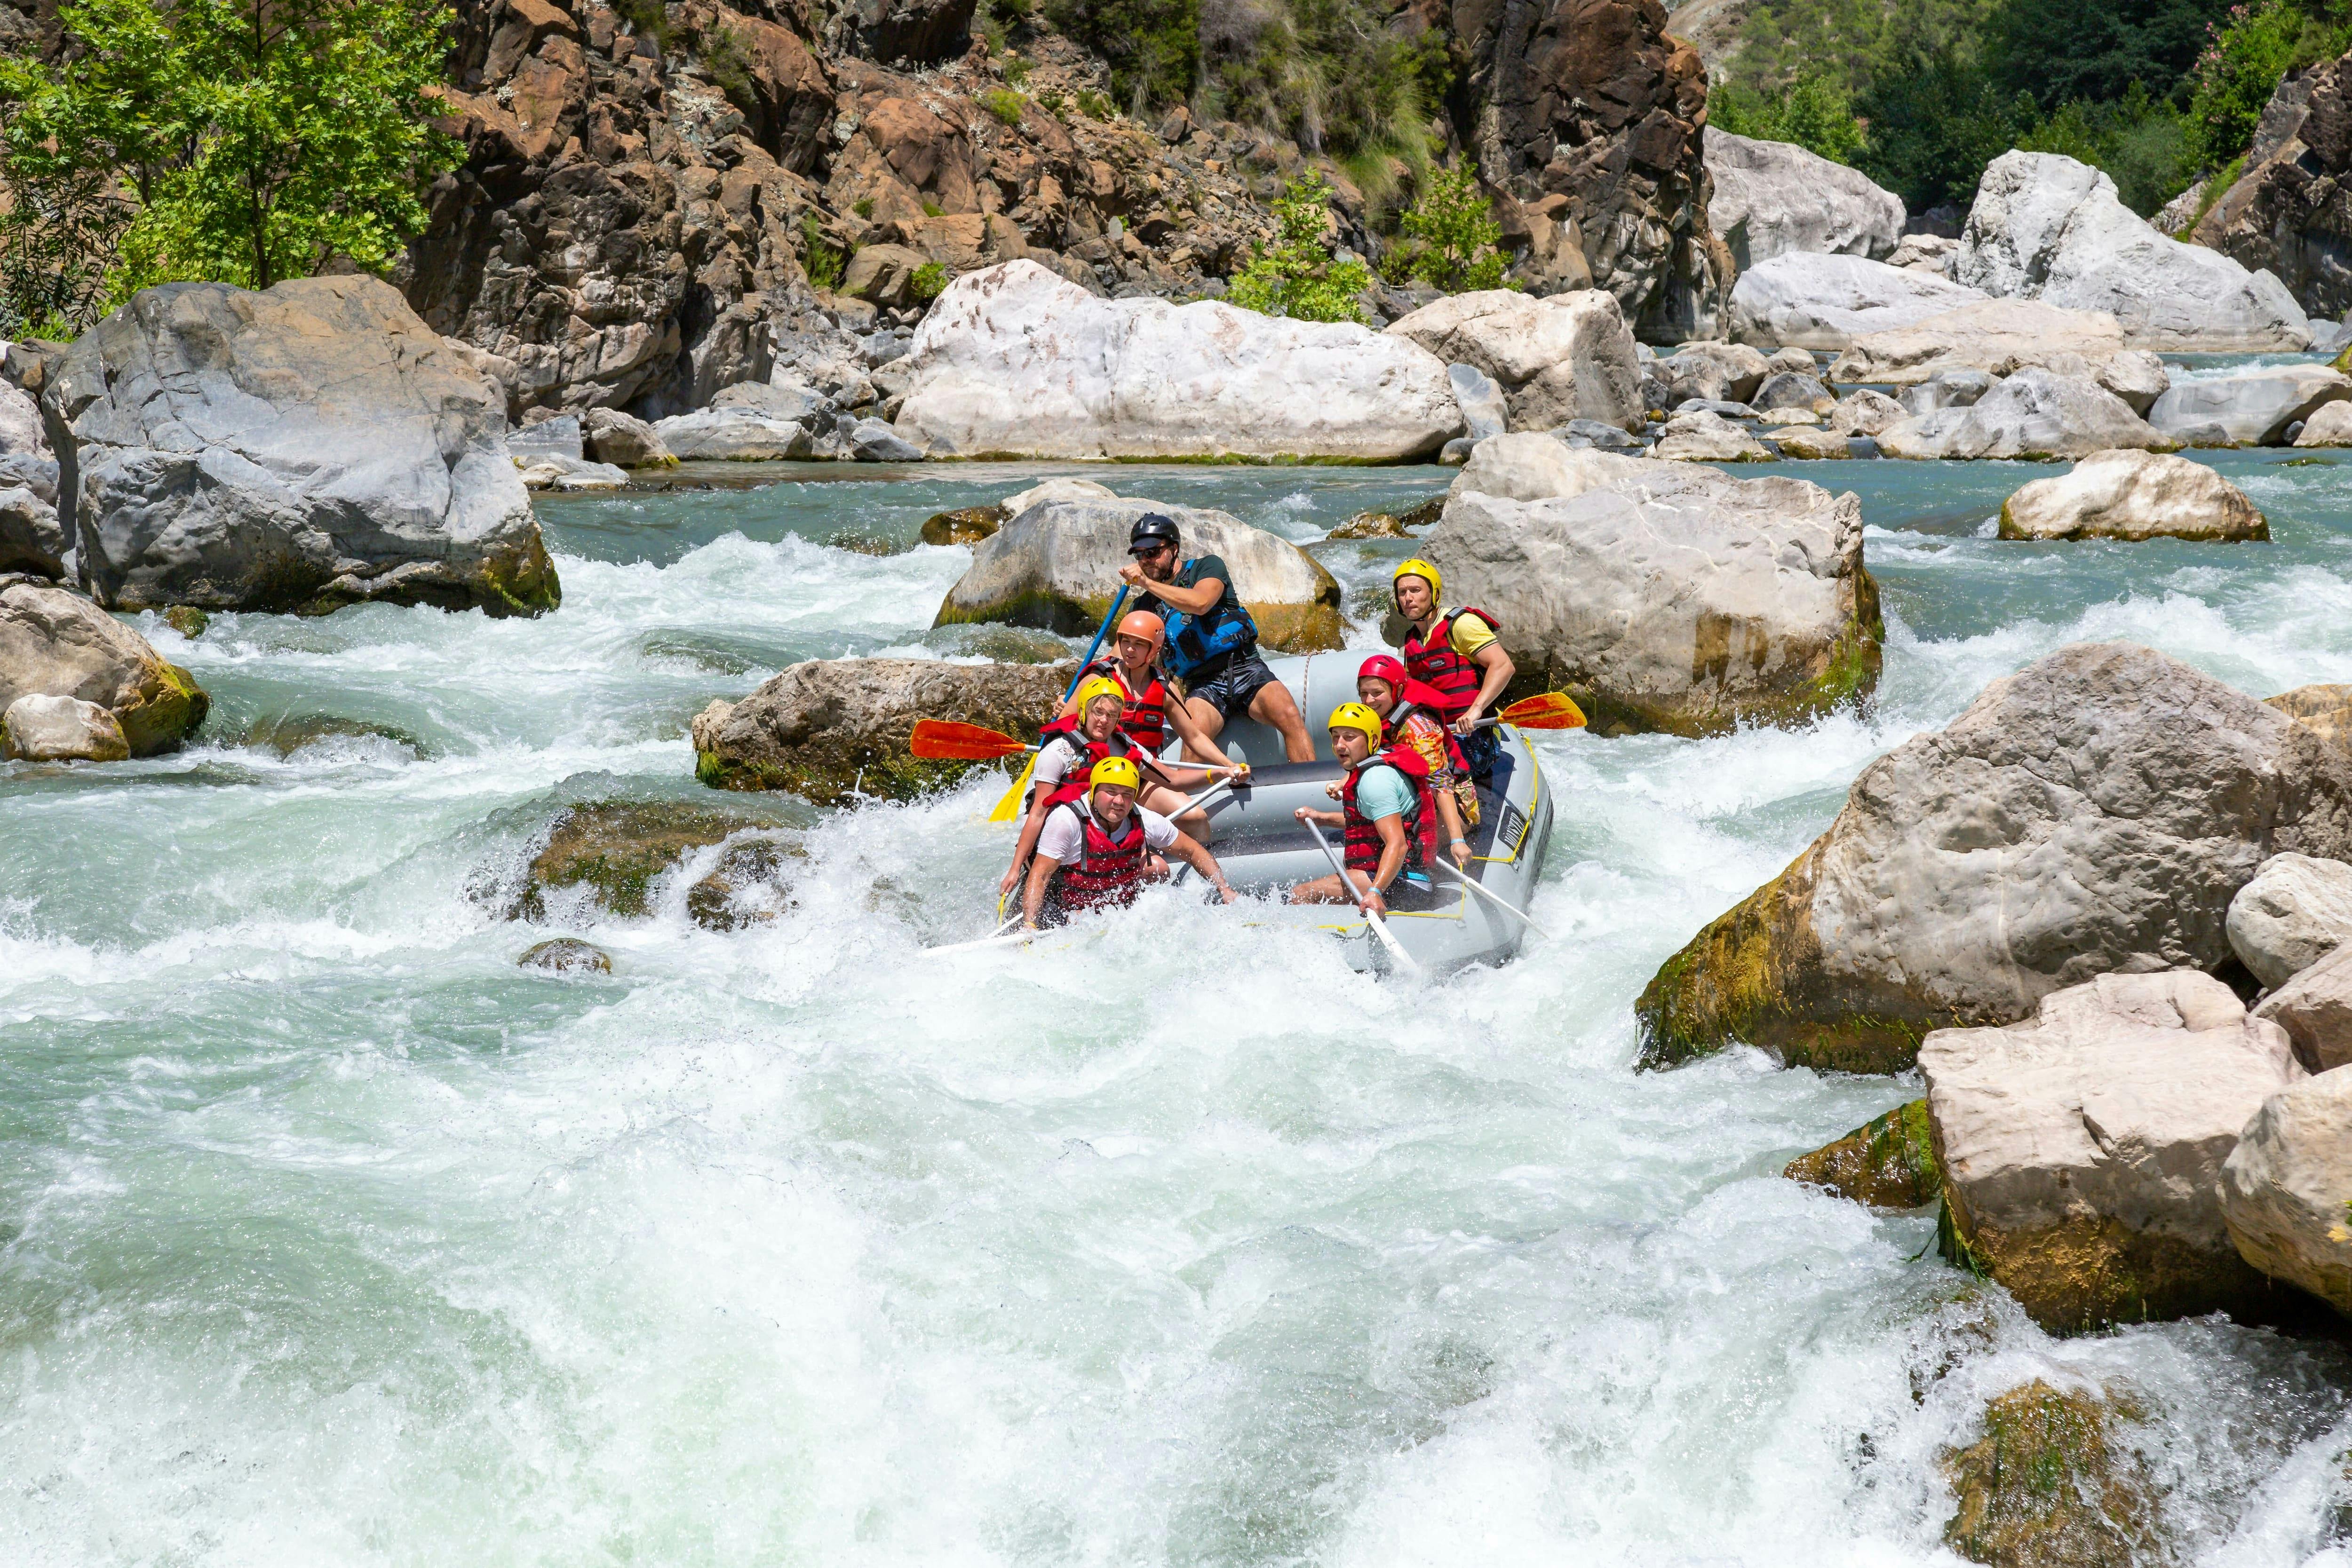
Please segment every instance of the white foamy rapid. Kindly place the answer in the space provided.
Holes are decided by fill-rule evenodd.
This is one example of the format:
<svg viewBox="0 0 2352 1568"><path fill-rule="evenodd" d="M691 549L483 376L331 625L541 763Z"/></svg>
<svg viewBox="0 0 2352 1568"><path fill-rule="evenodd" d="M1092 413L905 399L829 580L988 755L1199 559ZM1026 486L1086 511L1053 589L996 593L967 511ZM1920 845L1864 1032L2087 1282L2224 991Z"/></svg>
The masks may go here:
<svg viewBox="0 0 2352 1568"><path fill-rule="evenodd" d="M1975 530L2029 470L2004 465L1805 465L1805 476L1862 490L1892 636L1875 712L1711 741L1548 739L1561 813L1528 957L1433 989L1354 975L1325 941L1158 893L1086 936L1028 954L920 955L983 928L1005 841L977 821L999 786L842 813L767 803L809 831L793 908L769 926L716 935L684 917L682 873L635 921L556 901L546 924L506 921L496 892L563 803L614 796L698 801L686 720L794 658L887 649L972 657L972 632L927 630L966 551L852 554L835 537L908 541L921 516L1025 483L1001 471L551 504L566 603L538 622L367 608L318 622L224 616L196 643L146 626L216 697L206 739L182 756L101 768L0 767L0 1534L12 1564L1894 1563L1943 1562L1944 1448L1971 1440L1985 1397L2035 1377L2121 1393L2184 1561L2251 1568L2338 1561L2352 1367L2338 1352L2212 1322L2053 1342L1993 1290L1937 1262L1926 1218L1880 1218L1780 1179L1785 1161L1916 1092L1916 1082L1784 1071L1745 1051L1659 1075L1635 1073L1632 1001L1661 959L1802 848L1870 757L1953 716L1988 679L2086 636L2152 642L2256 693L2352 674L2351 471L2231 455L2280 538L2273 547L2000 545ZM1121 469L1120 490L1226 507L1307 540L1351 510L1433 494L1436 473ZM612 953L612 976L568 980L516 967L524 947L569 932ZM1321 549L1359 597L1402 544ZM285 719L332 733L281 757Z"/></svg>

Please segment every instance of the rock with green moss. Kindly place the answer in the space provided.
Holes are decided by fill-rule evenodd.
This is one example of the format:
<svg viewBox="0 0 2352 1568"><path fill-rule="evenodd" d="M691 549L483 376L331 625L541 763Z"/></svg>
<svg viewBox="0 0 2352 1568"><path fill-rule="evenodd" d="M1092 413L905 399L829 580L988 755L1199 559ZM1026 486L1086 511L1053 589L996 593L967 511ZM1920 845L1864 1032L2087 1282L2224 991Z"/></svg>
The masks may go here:
<svg viewBox="0 0 2352 1568"><path fill-rule="evenodd" d="M145 638L80 595L41 580L0 578L0 713L28 694L74 698L106 709L119 725L131 756L148 756L175 748L203 723L210 700L185 669L165 663Z"/></svg>
<svg viewBox="0 0 2352 1568"><path fill-rule="evenodd" d="M1670 465L1571 447L1543 434L1504 434L1478 444L1421 552L1444 570L1445 601L1493 611L1526 690L1560 689L1577 699L1596 733L1722 734L1745 724L1801 725L1866 697L1877 684L1884 634L1875 585L1864 568L1860 500L1793 477L1739 480L1703 465Z"/></svg>
<svg viewBox="0 0 2352 1568"><path fill-rule="evenodd" d="M991 504L937 513L921 525L919 538L924 544L936 546L975 545L997 533L1007 517L1006 508L1000 504Z"/></svg>
<svg viewBox="0 0 2352 1568"><path fill-rule="evenodd" d="M995 764L916 758L908 747L915 721L926 717L977 724L1029 742L1058 711L1072 665L967 665L937 660L857 659L806 662L788 667L739 702L713 701L692 723L698 777L707 785L731 790L791 790L819 805L847 804L862 796L905 800L954 783L974 769Z"/></svg>
<svg viewBox="0 0 2352 1568"><path fill-rule="evenodd" d="M192 641L202 636L209 627L210 618L205 612L192 606L175 605L165 610L161 617L163 622L183 636Z"/></svg>
<svg viewBox="0 0 2352 1568"><path fill-rule="evenodd" d="M1098 627L1121 585L1118 571L1129 563L1128 543L1137 519L1154 513L1174 518L1181 532L1180 557L1219 556L1234 575L1231 585L1257 622L1261 647L1270 652L1307 653L1339 648L1343 641L1340 588L1329 572L1290 542L1220 511L1173 506L1140 498L1080 497L1043 500L1020 510L996 533L975 547L971 569L950 589L934 624L995 622L1035 627L1071 636L1088 636Z"/></svg>
<svg viewBox="0 0 2352 1568"><path fill-rule="evenodd" d="M2231 899L2271 854L2284 850L2344 859L2352 848L2352 757L2313 729L2167 655L2131 643L2072 644L1990 685L1946 729L1914 737L1862 771L1831 828L1767 885L1706 927L1657 971L1635 1005L1648 1065L1665 1066L1741 1041L1797 1064L1880 1072L1909 1066L1928 1030L2009 1023L2030 1015L2045 994L2117 971L2235 966L2224 923Z"/></svg>
<svg viewBox="0 0 2352 1568"><path fill-rule="evenodd" d="M1940 1464L1958 1504L1943 1534L1947 1544L1960 1557L1995 1568L2118 1568L2172 1561L2159 1529L2159 1489L2143 1463L2116 1441L2116 1425L2138 1418L2135 1407L2097 1394L2060 1389L2040 1379L1990 1400L1984 1412L1980 1436L1968 1447L1945 1450Z"/></svg>
<svg viewBox="0 0 2352 1568"><path fill-rule="evenodd" d="M1790 1162L1783 1174L1789 1179L1821 1187L1873 1207L1908 1210L1937 1201L1942 1183L1923 1098L1895 1108L1830 1144Z"/></svg>
<svg viewBox="0 0 2352 1568"><path fill-rule="evenodd" d="M584 886L597 905L621 916L642 916L651 912L654 883L691 852L767 825L765 819L740 812L686 806L667 801L598 800L569 807L552 822L545 843L530 861L523 890L509 909L510 917L536 920L544 916L548 891ZM759 863L755 858L742 862L733 873L738 882L750 883ZM723 901L737 891L730 885L720 896Z"/></svg>
<svg viewBox="0 0 2352 1568"><path fill-rule="evenodd" d="M1332 529L1328 537L1332 539L1404 538L1412 537L1400 517L1389 512L1373 510L1357 513Z"/></svg>

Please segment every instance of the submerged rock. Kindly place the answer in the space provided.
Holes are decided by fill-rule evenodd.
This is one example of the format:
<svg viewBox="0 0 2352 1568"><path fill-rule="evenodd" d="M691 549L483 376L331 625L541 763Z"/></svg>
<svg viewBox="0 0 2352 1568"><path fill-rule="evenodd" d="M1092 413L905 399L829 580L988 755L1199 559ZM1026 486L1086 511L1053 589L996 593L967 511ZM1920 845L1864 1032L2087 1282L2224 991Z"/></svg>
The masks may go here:
<svg viewBox="0 0 2352 1568"><path fill-rule="evenodd" d="M2352 1072L2331 1071L2293 1085L2269 1098L2246 1125L2221 1174L2221 1203L2230 1235L2246 1261L2271 1278L2289 1281L2347 1314L2352 1314L2352 1214L2347 1214L2352 1193Z"/></svg>
<svg viewBox="0 0 2352 1568"><path fill-rule="evenodd" d="M537 968L558 974L612 973L612 961L605 952L591 944L574 938L557 938L534 945L517 958L517 966Z"/></svg>
<svg viewBox="0 0 2352 1568"><path fill-rule="evenodd" d="M723 850L715 866L688 888L685 904L690 919L707 929L727 931L771 921L792 904L787 862L802 854L797 845L772 837L746 837Z"/></svg>
<svg viewBox="0 0 2352 1568"><path fill-rule="evenodd" d="M840 805L864 796L906 800L994 764L917 759L908 749L913 723L922 716L972 723L1034 742L1039 727L1058 710L1071 665L967 665L912 658L807 661L785 669L740 702L715 701L692 721L698 778L720 789L793 789L817 805Z"/></svg>
<svg viewBox="0 0 2352 1568"><path fill-rule="evenodd" d="M1945 1186L1947 1256L1990 1274L2047 1330L2060 1332L2255 1307L2266 1291L2232 1244L2221 1213L2221 1172L2247 1121L2270 1095L2304 1077L2284 1030L2248 1014L2230 987L2194 970L2110 975L2044 996L2032 1020L1999 1028L1936 1030L1917 1052Z"/></svg>
<svg viewBox="0 0 2352 1568"><path fill-rule="evenodd" d="M2073 644L1989 685L1947 729L1913 737L1862 771L1832 826L1773 881L1710 925L1658 970L1637 1003L1647 1065L1667 1065L1742 1040L1793 1064L1884 1071L1908 1066L1928 1029L2009 1023L2029 1016L2045 994L2110 973L2187 967L2211 972L2235 961L2224 925L2230 900L2278 849L2340 857L2352 849L2352 757L2284 715L2158 652L2127 643Z"/></svg>
<svg viewBox="0 0 2352 1568"><path fill-rule="evenodd" d="M108 709L73 697L27 695L17 697L0 715L0 758L37 762L84 760L103 762L127 760L131 753L120 724Z"/></svg>
<svg viewBox="0 0 2352 1568"><path fill-rule="evenodd" d="M257 294L219 284L181 283L142 290L72 345L42 398L64 474L58 511L79 549L82 580L102 605L123 610L188 603L209 610L316 611L366 600L484 611L494 616L539 614L558 605L561 591L521 480L505 449L505 395L424 323L391 286L363 275L291 279Z"/></svg>
<svg viewBox="0 0 2352 1568"><path fill-rule="evenodd" d="M1135 521L1151 512L1172 517L1180 528L1181 559L1213 554L1223 558L1233 574L1232 586L1257 622L1261 646L1273 652L1307 653L1339 647L1343 634L1339 585L1327 570L1290 542L1221 511L1172 506L1150 500L1115 497L1047 501L1026 507L992 536L975 546L971 568L950 591L937 614L935 625L998 621L1076 636L1091 635L1110 607Z"/></svg>
<svg viewBox="0 0 2352 1568"><path fill-rule="evenodd" d="M543 919L547 890L585 885L597 904L615 915L638 917L650 913L651 884L691 850L719 843L745 830L763 825L757 818L666 802L602 800L569 807L555 820L545 845L531 859L524 888L509 913L510 918Z"/></svg>
<svg viewBox="0 0 2352 1568"><path fill-rule="evenodd" d="M1740 273L1732 293L1731 334L1736 340L1769 349L1781 346L1835 352L1867 334L1913 325L1986 297L1980 291L1937 277L1856 256L1790 253L1775 256Z"/></svg>
<svg viewBox="0 0 2352 1568"><path fill-rule="evenodd" d="M2269 540L2266 519L2242 490L2207 465L2177 456L2133 450L2094 453L2079 460L2070 473L2024 485L2005 501L2000 515L1999 537L2005 539L2142 539L2163 538L2211 541Z"/></svg>
<svg viewBox="0 0 2352 1568"><path fill-rule="evenodd" d="M1604 290L1588 289L1538 298L1515 290L1496 289L1445 296L1386 327L1384 334L1415 343L1443 361L1468 364L1500 385L1511 430L1547 430L1576 418L1591 418L1625 429L1637 428L1643 413L1633 338L1616 299Z"/></svg>
<svg viewBox="0 0 2352 1568"><path fill-rule="evenodd" d="M2293 852L2270 856L2230 901L2226 919L2229 940L2239 958L2264 987L2276 988L2352 939L2352 863Z"/></svg>
<svg viewBox="0 0 2352 1568"><path fill-rule="evenodd" d="M1444 362L1412 342L1353 325L1295 322L1207 300L1180 307L1156 298L1102 300L1031 261L1014 260L956 277L922 320L903 361L909 384L896 422L899 435L938 455L1076 458L1226 456L1400 462L1429 455L1464 429Z"/></svg>
<svg viewBox="0 0 2352 1568"><path fill-rule="evenodd" d="M1787 1179L1822 1187L1873 1207L1908 1210L1937 1201L1943 1186L1924 1099L1896 1107L1823 1147L1792 1160L1782 1172Z"/></svg>
<svg viewBox="0 0 2352 1568"><path fill-rule="evenodd" d="M1944 1531L1945 1543L1961 1557L1996 1568L2108 1568L2168 1562L2170 1555L2159 1531L2161 1488L2142 1461L2116 1443L2111 1427L2118 1417L2134 1418L2137 1413L2095 1394L2060 1390L2039 1379L1989 1401L1979 1438L1967 1448L1944 1450L1940 1463L1958 1503Z"/></svg>
<svg viewBox="0 0 2352 1568"><path fill-rule="evenodd" d="M58 587L20 580L0 580L0 712L29 695L72 698L105 708L119 727L132 756L144 756L174 749L203 723L210 700L185 669L165 663L144 638L85 599Z"/></svg>
<svg viewBox="0 0 2352 1568"><path fill-rule="evenodd" d="M1875 437L1886 456L1909 459L2061 458L2120 448L2169 448L2175 443L2137 414L2120 398L2094 382L2032 367L2017 372L1967 407L1943 409L1890 424Z"/></svg>
<svg viewBox="0 0 2352 1568"><path fill-rule="evenodd" d="M1658 463L1566 447L1546 436L1520 434L1484 442L1453 487L1441 522L1423 548L1445 572L1449 600L1492 609L1522 679L1571 694L1597 733L1717 734L1744 724L1804 723L1869 693L1877 679L1883 634L1874 584L1864 569L1859 500L1787 476L1741 482L1706 467Z"/></svg>
<svg viewBox="0 0 2352 1568"><path fill-rule="evenodd" d="M426 747L417 737L395 727L327 714L281 714L254 720L244 736L244 744L268 747L284 758L307 747L339 739L380 740L420 757L426 755Z"/></svg>
<svg viewBox="0 0 2352 1568"><path fill-rule="evenodd" d="M1355 514L1333 528L1328 538L1333 539L1408 538L1412 537L1400 518L1390 513L1380 511L1367 511Z"/></svg>

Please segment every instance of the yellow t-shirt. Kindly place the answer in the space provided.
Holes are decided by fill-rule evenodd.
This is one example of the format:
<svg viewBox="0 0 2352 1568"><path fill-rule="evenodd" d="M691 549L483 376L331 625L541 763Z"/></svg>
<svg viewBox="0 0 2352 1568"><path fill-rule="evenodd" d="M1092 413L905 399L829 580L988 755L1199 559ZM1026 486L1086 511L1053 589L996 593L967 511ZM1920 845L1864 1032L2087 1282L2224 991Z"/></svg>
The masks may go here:
<svg viewBox="0 0 2352 1568"><path fill-rule="evenodd" d="M1473 658L1479 650L1496 641L1494 630L1482 617L1475 614L1465 616L1457 612L1453 614L1449 623L1449 645L1454 653L1465 658Z"/></svg>

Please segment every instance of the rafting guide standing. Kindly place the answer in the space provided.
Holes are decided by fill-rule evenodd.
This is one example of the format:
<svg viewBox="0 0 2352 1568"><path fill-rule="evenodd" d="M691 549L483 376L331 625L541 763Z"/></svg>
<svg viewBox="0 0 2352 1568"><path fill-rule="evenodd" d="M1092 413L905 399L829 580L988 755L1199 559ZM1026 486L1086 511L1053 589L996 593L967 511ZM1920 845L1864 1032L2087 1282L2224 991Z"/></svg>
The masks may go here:
<svg viewBox="0 0 2352 1568"><path fill-rule="evenodd" d="M1258 655L1256 624L1233 590L1227 564L1214 554L1180 560L1180 533L1173 518L1153 512L1139 518L1131 532L1129 552L1134 560L1118 574L1166 623L1161 662L1184 685L1186 708L1202 733L1215 739L1232 718L1242 714L1279 731L1288 762L1312 762L1315 750L1294 698Z"/></svg>

